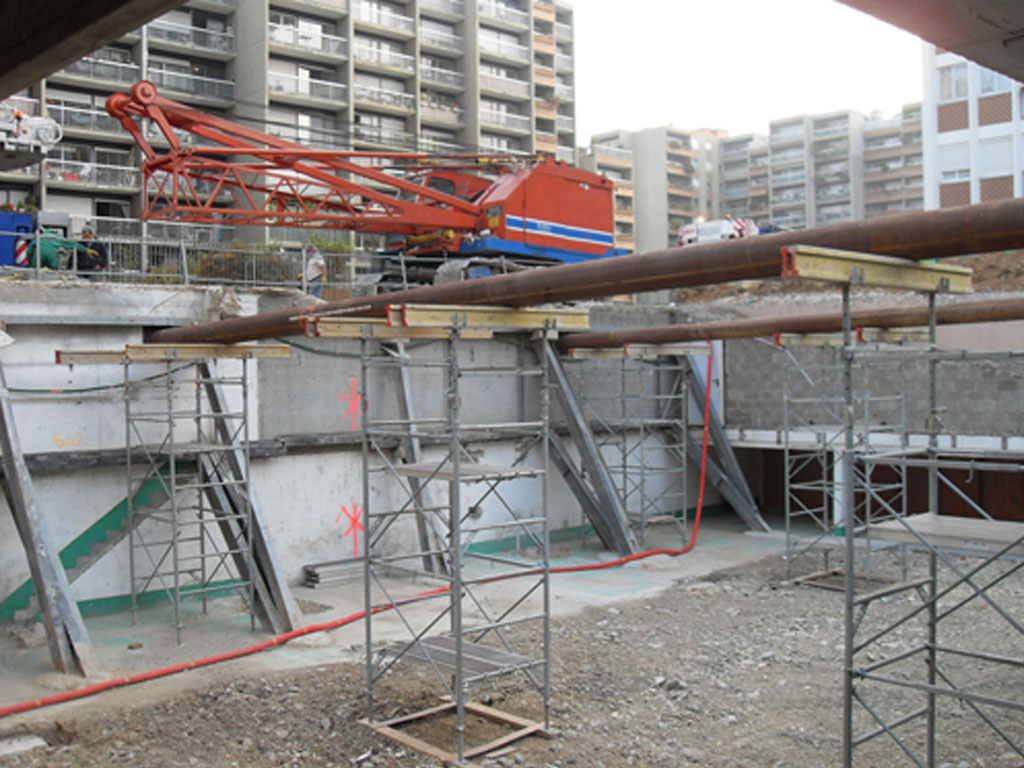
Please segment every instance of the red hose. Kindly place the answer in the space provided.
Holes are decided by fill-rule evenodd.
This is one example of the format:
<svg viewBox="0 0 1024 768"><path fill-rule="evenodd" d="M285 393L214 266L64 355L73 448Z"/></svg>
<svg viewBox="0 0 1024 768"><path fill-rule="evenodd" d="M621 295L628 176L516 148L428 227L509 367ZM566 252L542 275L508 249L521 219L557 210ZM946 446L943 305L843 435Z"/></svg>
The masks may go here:
<svg viewBox="0 0 1024 768"><path fill-rule="evenodd" d="M110 689L131 685L255 654L308 634L336 629L365 618L366 610L333 620L296 629L250 646L133 675L113 679L74 690L0 708L0 718L57 704L88 697ZM657 555L677 556L687 553L696 543L700 525L705 486L713 360L713 354L709 354L704 409L704 419L699 491L692 536L682 549L654 549L606 562L550 568L551 574L589 571L615 567ZM388 605L379 606L373 609L373 613L383 612L408 602L447 592L451 588L446 586L423 592ZM543 572L539 570L525 572L521 575Z"/></svg>

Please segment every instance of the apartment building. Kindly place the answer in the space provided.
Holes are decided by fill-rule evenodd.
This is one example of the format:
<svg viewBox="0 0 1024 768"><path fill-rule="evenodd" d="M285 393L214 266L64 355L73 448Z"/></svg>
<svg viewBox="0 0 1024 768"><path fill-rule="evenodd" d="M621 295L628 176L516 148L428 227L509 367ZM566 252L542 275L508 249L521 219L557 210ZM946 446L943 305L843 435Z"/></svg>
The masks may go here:
<svg viewBox="0 0 1024 768"><path fill-rule="evenodd" d="M632 153L635 221L635 248L638 253L675 246L679 227L709 213L709 208L702 207L702 200L713 199L703 190L715 171L706 169L699 159L714 157L710 135L707 136L709 147L704 150L702 134L665 126L637 131L613 131L593 136L592 146L611 146L628 150Z"/></svg>
<svg viewBox="0 0 1024 768"><path fill-rule="evenodd" d="M590 146L580 153L579 164L582 169L607 176L614 184L614 201L615 247L631 253L635 252L636 244L635 195L633 157L632 151L624 146L624 139L617 133L593 136Z"/></svg>
<svg viewBox="0 0 1024 768"><path fill-rule="evenodd" d="M771 215L768 200L769 147L766 137L755 134L746 134L738 136L722 136L718 142L719 172L721 189L719 207L714 210L714 218L724 217L766 219Z"/></svg>
<svg viewBox="0 0 1024 768"><path fill-rule="evenodd" d="M43 207L94 219L100 234L139 234L144 191L132 140L102 109L106 96L148 78L168 97L303 144L340 149L547 153L572 162L576 154L573 8L561 0L190 0L179 8L105 46L16 96L19 105L31 114L48 114L61 124L65 136L43 164L0 174L0 203L31 200ZM235 233L215 228L208 233L213 239L229 239Z"/></svg>
<svg viewBox="0 0 1024 768"><path fill-rule="evenodd" d="M924 209L924 169L921 112L921 103L904 106L900 114L893 118L869 120L864 123L864 218L869 219L896 213Z"/></svg>
<svg viewBox="0 0 1024 768"><path fill-rule="evenodd" d="M937 49L932 44L924 44L924 98L921 116L924 165L924 208L929 209L951 207L1023 196L1024 191L1024 94L1021 84L955 54Z"/></svg>

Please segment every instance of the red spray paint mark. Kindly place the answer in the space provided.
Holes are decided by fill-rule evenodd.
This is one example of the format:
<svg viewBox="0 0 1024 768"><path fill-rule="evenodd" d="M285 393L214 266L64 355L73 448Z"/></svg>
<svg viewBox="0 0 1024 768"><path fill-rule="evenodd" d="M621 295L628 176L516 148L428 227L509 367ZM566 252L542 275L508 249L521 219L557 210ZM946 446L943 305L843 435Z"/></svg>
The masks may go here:
<svg viewBox="0 0 1024 768"><path fill-rule="evenodd" d="M349 520L349 526L343 535L345 538L351 533L353 536L353 556L358 558L358 532L365 530L360 520L362 515L362 511L358 504L353 504L351 513L346 505L340 505L341 511L337 516L335 522L336 524L340 522L343 515Z"/></svg>
<svg viewBox="0 0 1024 768"><path fill-rule="evenodd" d="M337 400L345 399L349 405L347 412L343 415L343 419L351 416L352 420L352 431L357 432L358 406L362 398L362 394L357 394L356 389L356 380L353 376L350 381L350 393L343 392L336 397Z"/></svg>

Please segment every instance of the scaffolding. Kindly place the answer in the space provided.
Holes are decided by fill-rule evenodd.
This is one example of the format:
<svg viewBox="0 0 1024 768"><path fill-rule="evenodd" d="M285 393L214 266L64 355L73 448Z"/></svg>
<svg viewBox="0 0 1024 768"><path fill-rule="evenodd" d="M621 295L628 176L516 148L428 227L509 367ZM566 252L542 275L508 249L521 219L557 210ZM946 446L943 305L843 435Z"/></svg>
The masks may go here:
<svg viewBox="0 0 1024 768"><path fill-rule="evenodd" d="M488 351L471 346L481 324L516 320L485 320L438 308L449 319L445 328L435 314L433 331L421 327L416 346L376 337L374 327L366 326L362 335L363 504L355 519L366 528L361 557L364 571L367 724L379 733L426 754L459 764L550 726L550 612L548 502L549 426L549 373L544 352L538 348L535 363L518 354L514 365L489 360ZM380 718L383 679L390 674L409 674L409 660L427 666L444 697L438 706L396 717ZM488 707L484 691L500 677L518 673L537 699L524 717ZM450 717L455 735L443 745L430 743L416 730L426 719ZM502 733L479 743L472 730L478 716ZM507 460L501 465L481 462L484 445ZM397 403L383 394L398 373ZM546 346L548 330L541 327L533 344ZM425 592L410 592L416 580L434 585ZM417 391L419 412L412 412L408 389ZM518 415L510 421L494 418L503 408ZM410 527L395 524L413 519L417 522L415 542ZM482 396L474 401L467 379Z"/></svg>
<svg viewBox="0 0 1024 768"><path fill-rule="evenodd" d="M937 348L936 293L970 291L970 270L798 246L783 250L784 275L822 279L841 285L843 317L839 398L825 399L840 417L834 443L839 457L812 489L826 496L829 490L842 513L844 621L842 765L849 768L862 756L866 765L893 764L900 754L913 765L936 768L942 748L940 724L950 704L972 714L1018 757L1024 757L1024 700L1012 673L1024 668L1024 608L1009 581L1024 567L1024 523L995 520L978 504L971 505L978 518L961 518L940 514L940 485L956 489L943 470L966 467L973 471L1024 472L1019 457L973 456L940 444L941 425L937 383L939 363L1022 358L1024 353L943 352ZM894 364L907 355L882 349L864 350L855 345L851 316L851 284L901 288L928 293L927 348L916 355L928 366L927 445L910 445L906 439L886 450L869 450L869 441L858 436L874 432L870 418L858 425L857 371L871 366ZM903 571L901 580L863 590L855 575L855 555L859 546L870 552L870 539L912 547L923 552L927 563L922 574ZM927 470L927 499L921 510L906 492L906 472L914 467ZM990 636L977 630L975 610L994 611L1007 631ZM895 495L875 473L886 468L902 474L904 489ZM863 517L854 519L858 493L862 498ZM815 520L828 521L823 508Z"/></svg>
<svg viewBox="0 0 1024 768"><path fill-rule="evenodd" d="M236 591L249 609L253 629L257 620L270 632L284 633L301 625L301 614L282 575L252 486L249 462L249 362L256 358L289 356L287 345L131 344L120 350L56 352L58 364L120 364L123 372L127 514L96 556L101 557L123 538L128 538L130 596L133 621L142 604L165 598L172 606L176 642L182 642L183 606L187 600L198 600L205 614L209 598ZM218 360L232 360L231 371L220 368Z"/></svg>
<svg viewBox="0 0 1024 768"><path fill-rule="evenodd" d="M824 560L823 570L801 579L825 587L833 585L825 577L838 575L839 571L831 567L831 553L842 545L848 519L856 528L906 511L907 479L905 468L896 466L880 473L872 462L855 464L852 508L848 514L843 505L844 412L848 406L842 390L843 364L837 361L799 362L785 346L788 358L784 364L783 409L784 498L787 576L792 577L796 563L809 555L820 552ZM858 458L908 448L907 399L908 386L907 361L914 352L911 347L892 345L890 358L858 362L853 369L853 451ZM824 338L813 346L818 356L837 351ZM870 579L872 545L864 547L866 573ZM867 346L880 350L888 345L871 342ZM873 494L880 496L885 504L876 503Z"/></svg>
<svg viewBox="0 0 1024 768"><path fill-rule="evenodd" d="M623 508L641 543L645 543L648 525L669 522L686 538L688 467L686 447L690 416L687 354L706 353L704 345L678 345L670 350L641 345L632 345L618 350L601 350L593 355L577 349L574 359L581 369L576 377L580 390L580 402L586 417L592 424L599 445L613 476Z"/></svg>

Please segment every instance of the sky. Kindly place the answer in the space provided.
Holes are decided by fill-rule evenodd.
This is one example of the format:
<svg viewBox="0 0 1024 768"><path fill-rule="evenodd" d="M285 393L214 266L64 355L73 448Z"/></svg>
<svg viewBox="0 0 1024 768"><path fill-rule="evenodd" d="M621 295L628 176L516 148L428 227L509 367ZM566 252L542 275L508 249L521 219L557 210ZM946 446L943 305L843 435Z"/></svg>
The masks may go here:
<svg viewBox="0 0 1024 768"><path fill-rule="evenodd" d="M919 38L831 0L574 0L577 141L586 145L593 134L618 128L632 130L670 124L683 129L724 128L734 135L753 132L767 134L770 120L850 108L869 114L878 109L884 117L894 116L903 104L922 100L922 46Z"/></svg>

